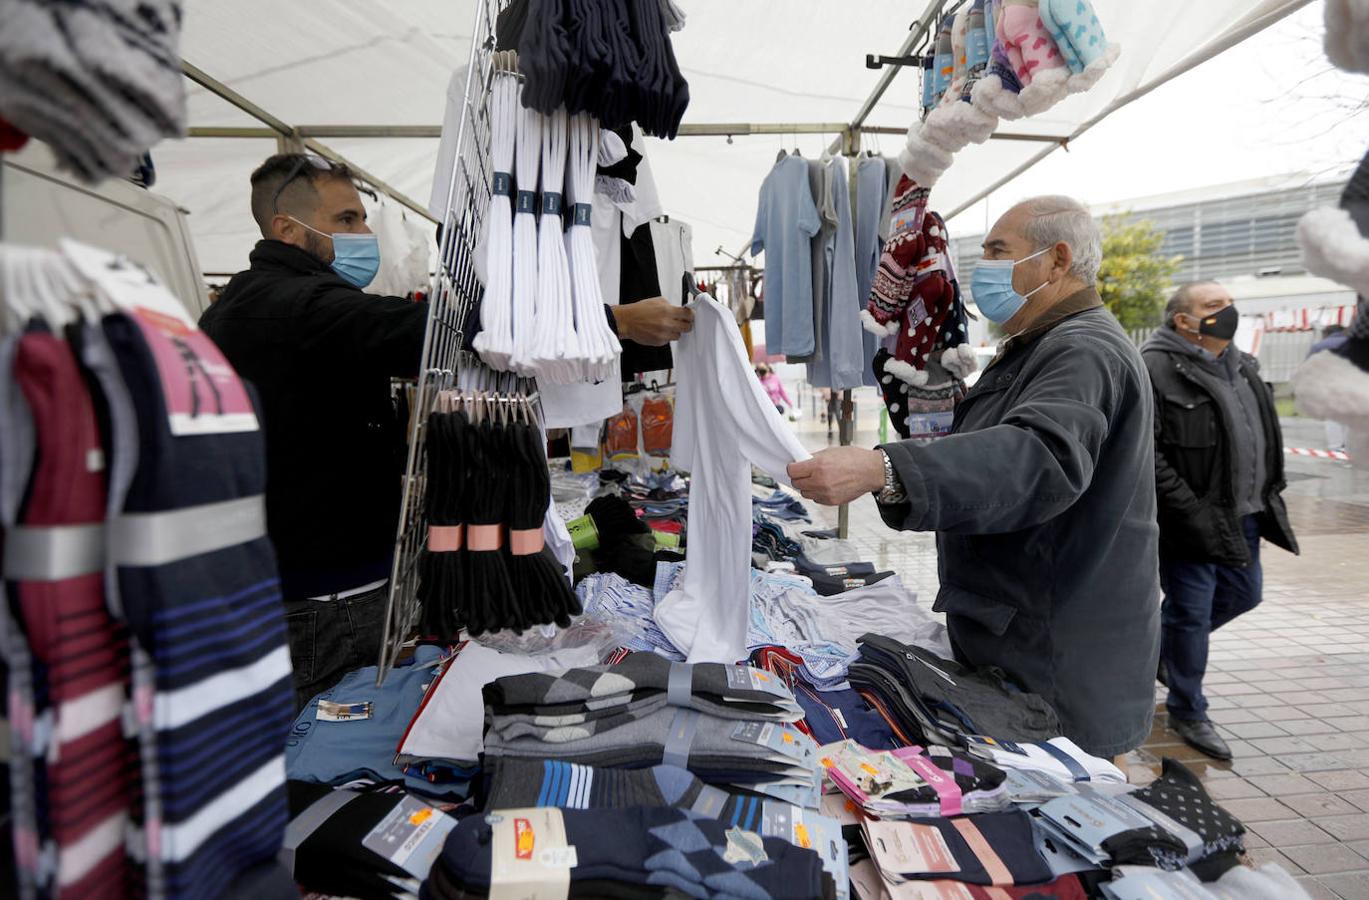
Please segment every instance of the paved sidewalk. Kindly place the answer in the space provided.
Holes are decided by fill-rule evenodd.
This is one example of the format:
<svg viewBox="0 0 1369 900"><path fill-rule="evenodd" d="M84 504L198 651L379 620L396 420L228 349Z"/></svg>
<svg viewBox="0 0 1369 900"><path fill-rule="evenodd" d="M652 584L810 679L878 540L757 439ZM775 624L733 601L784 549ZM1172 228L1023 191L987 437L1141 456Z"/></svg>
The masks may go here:
<svg viewBox="0 0 1369 900"><path fill-rule="evenodd" d="M1247 845L1253 862L1276 861L1301 881L1313 897L1369 900L1369 473L1329 460L1289 456L1287 501L1303 554L1297 558L1265 543L1262 556L1265 569L1264 603L1214 634L1206 686L1215 720L1236 753L1234 763L1216 763L1182 743L1167 727L1163 690L1157 684L1157 718L1147 745L1128 756L1129 776L1140 783L1157 776L1162 756L1174 757L1197 771L1214 797L1248 826ZM895 533L884 526L870 498L852 504L850 539L865 558L898 572L925 607L931 604L938 584L933 536ZM873 391L858 392L858 446L871 447L877 442L878 407ZM1291 419L1284 424L1289 446L1325 448L1322 424ZM795 425L806 445L815 450L828 444L824 425L813 415ZM836 510L820 510L822 521L836 524Z"/></svg>

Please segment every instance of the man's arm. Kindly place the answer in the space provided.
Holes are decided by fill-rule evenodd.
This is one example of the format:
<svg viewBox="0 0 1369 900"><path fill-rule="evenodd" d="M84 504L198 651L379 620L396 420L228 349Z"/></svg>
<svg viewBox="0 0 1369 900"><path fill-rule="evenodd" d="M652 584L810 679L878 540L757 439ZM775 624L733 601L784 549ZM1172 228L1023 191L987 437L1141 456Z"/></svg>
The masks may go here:
<svg viewBox="0 0 1369 900"><path fill-rule="evenodd" d="M1005 533L1046 522L1070 507L1089 486L1117 399L1115 368L1118 362L1105 347L1059 344L1040 347L1031 363L1017 376L1024 386L1018 399L999 424L982 430L948 436L926 445L910 441L884 445L908 501L881 505L881 513L890 526L906 530L936 530L971 533ZM833 477L844 481L836 491L827 493L827 502L839 502L883 486L882 460L876 452L837 447L793 468L817 465L815 473L793 472L796 487L808 495L803 483L825 468L824 458L831 454Z"/></svg>
<svg viewBox="0 0 1369 900"><path fill-rule="evenodd" d="M673 305L663 297L657 297L617 306L604 305L610 326L619 337L650 346L664 346L693 329L694 312L690 309Z"/></svg>
<svg viewBox="0 0 1369 900"><path fill-rule="evenodd" d="M314 354L332 364L361 368L394 377L411 377L416 375L420 365L429 304L336 288L313 298L306 314L300 352Z"/></svg>

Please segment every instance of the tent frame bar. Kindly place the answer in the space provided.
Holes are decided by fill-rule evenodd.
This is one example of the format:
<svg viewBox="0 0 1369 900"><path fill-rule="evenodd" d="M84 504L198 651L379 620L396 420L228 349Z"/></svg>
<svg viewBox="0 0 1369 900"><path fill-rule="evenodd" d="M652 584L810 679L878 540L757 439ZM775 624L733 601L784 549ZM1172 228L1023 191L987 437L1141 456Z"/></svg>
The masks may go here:
<svg viewBox="0 0 1369 900"><path fill-rule="evenodd" d="M182 70L187 77L242 111L266 125L266 129L218 129L224 131L253 132L249 133L213 135L227 137L277 137L280 152L300 152L306 149L334 162L345 165L355 176L431 222L438 222L424 206L354 163L338 152L278 118L202 70L183 59ZM210 136L197 133L210 129L191 128L190 136Z"/></svg>

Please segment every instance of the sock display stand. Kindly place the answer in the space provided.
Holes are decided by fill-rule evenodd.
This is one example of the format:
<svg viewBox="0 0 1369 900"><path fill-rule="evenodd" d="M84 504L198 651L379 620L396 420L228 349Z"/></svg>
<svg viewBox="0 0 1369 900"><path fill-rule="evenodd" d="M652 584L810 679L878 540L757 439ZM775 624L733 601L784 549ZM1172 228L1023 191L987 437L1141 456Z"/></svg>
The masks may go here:
<svg viewBox="0 0 1369 900"><path fill-rule="evenodd" d="M467 347L482 287L476 272L476 255L482 226L491 204L493 169L491 154L491 90L495 76L494 41L495 18L507 0L484 0L477 4L463 109L441 232L440 260L431 291L430 309L410 427L403 492L381 652L377 665L377 682L382 684L410 637L419 613L418 587L421 557L427 542L428 525L424 499L427 476L426 425L441 392L452 389L488 391L527 402L536 420L542 421L540 399L534 379L494 371Z"/></svg>

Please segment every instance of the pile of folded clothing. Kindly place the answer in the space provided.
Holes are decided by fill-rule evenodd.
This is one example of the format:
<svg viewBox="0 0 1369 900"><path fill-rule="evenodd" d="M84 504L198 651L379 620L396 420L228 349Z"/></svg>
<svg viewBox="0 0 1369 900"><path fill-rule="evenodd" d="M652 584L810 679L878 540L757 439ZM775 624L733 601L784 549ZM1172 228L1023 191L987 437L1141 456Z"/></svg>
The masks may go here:
<svg viewBox="0 0 1369 900"><path fill-rule="evenodd" d="M666 765L634 770L596 768L562 762L503 759L493 763L484 807L493 810L551 806L567 809L624 809L634 807L675 807L766 837L777 838L817 851L837 887L837 897L848 895L847 849L839 821L772 798L722 790L706 784L684 769Z"/></svg>
<svg viewBox="0 0 1369 900"><path fill-rule="evenodd" d="M1243 825L1213 801L1192 772L1173 759L1165 759L1161 777L1145 788L1123 793L1106 793L1085 783L1076 785L1078 792L1046 802L1032 812L1037 824L1059 847L1096 867L1139 865L1174 871L1190 868L1201 877L1213 880L1239 863L1238 857L1243 851Z"/></svg>
<svg viewBox="0 0 1369 900"><path fill-rule="evenodd" d="M882 819L956 815L1002 811L1011 807L1012 801L1004 786L1005 776L1001 769L969 755L943 747L908 747L890 751L871 751L850 740L820 748L820 760L831 783L869 815Z"/></svg>
<svg viewBox="0 0 1369 900"><path fill-rule="evenodd" d="M966 735L985 735L1001 740L1048 740L1062 733L1057 715L1046 699L1019 689L994 670L969 668L922 648L879 635L868 634L861 637L859 658L849 666L848 677L851 684L886 718L904 744L959 744Z"/></svg>
<svg viewBox="0 0 1369 900"><path fill-rule="evenodd" d="M523 674L597 663L600 654L594 647L581 647L532 656L501 652L473 642L465 642L454 657L447 659L440 671L430 670L424 682L426 689L410 706L406 724L391 739L386 753L414 779L428 782L427 791L445 793L442 789L453 783L463 788L471 773L478 771L483 748L484 717L482 687L500 676ZM396 668L386 679L387 686L405 670ZM374 686L374 668L369 675Z"/></svg>
<svg viewBox="0 0 1369 900"><path fill-rule="evenodd" d="M688 769L706 782L747 787L795 804L815 808L821 783L816 744L791 724L802 717L802 711L787 688L776 677L751 667L716 664L687 665L643 653L629 655L620 663L572 669L560 674L530 674L499 678L484 687L487 727L484 743L487 757L555 760L603 767L642 768L666 763Z"/></svg>
<svg viewBox="0 0 1369 900"><path fill-rule="evenodd" d="M713 897L758 900L836 900L838 891L819 854L779 838L766 837L687 810L670 807L578 810L545 807L496 811L466 818L451 833L419 896L427 900L486 896L498 891L500 896L558 896L574 898L616 898Z"/></svg>

